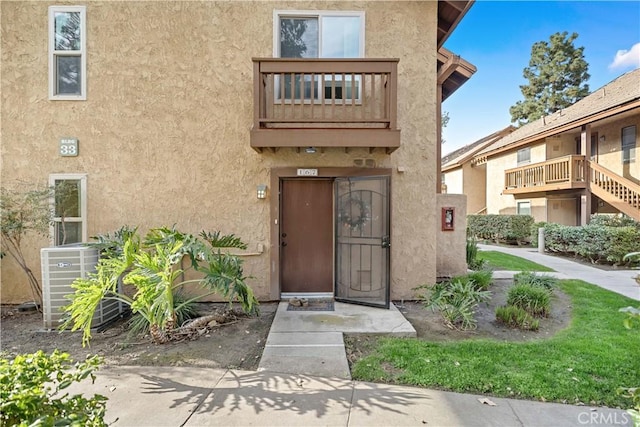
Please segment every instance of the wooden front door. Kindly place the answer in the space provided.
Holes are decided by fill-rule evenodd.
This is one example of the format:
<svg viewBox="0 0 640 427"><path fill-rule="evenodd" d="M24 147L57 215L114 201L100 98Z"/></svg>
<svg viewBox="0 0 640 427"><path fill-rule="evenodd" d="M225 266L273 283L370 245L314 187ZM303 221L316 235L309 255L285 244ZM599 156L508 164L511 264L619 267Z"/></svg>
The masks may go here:
<svg viewBox="0 0 640 427"><path fill-rule="evenodd" d="M286 179L281 181L281 214L280 235L281 293L306 293L333 292L333 181L329 179Z"/></svg>

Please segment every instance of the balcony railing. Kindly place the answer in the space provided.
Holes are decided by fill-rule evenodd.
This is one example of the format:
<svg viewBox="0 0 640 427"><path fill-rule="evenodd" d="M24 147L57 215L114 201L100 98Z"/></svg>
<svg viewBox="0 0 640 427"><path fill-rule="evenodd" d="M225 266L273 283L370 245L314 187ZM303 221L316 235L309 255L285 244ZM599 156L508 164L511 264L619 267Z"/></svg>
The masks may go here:
<svg viewBox="0 0 640 427"><path fill-rule="evenodd" d="M254 123L251 135L251 146L260 152L265 147L274 150L281 147L354 147L385 148L388 153L400 146L400 132L397 128L397 59L312 59L258 58L254 61Z"/></svg>
<svg viewBox="0 0 640 427"><path fill-rule="evenodd" d="M507 170L505 172L505 179L504 194L516 194L558 190L577 188L586 188L587 183L586 170L586 163L585 156L581 155L570 155L542 162Z"/></svg>

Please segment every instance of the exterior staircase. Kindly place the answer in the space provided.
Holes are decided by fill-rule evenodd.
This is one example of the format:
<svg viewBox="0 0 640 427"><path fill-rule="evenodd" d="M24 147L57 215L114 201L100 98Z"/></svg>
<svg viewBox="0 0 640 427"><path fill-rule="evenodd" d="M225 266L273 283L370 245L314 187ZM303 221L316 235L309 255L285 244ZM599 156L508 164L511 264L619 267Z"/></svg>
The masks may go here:
<svg viewBox="0 0 640 427"><path fill-rule="evenodd" d="M592 193L604 201L637 221L640 221L640 186L626 178L622 177L594 162L589 162L590 189Z"/></svg>

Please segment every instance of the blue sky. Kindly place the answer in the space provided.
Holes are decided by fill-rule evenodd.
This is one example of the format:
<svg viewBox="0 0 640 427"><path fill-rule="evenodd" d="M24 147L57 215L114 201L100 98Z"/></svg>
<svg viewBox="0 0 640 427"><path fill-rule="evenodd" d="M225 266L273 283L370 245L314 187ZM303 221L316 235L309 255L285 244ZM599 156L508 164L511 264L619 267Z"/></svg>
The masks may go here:
<svg viewBox="0 0 640 427"><path fill-rule="evenodd" d="M509 108L523 98L519 86L527 83L523 76L523 69L528 66L532 44L541 41L548 41L552 34L565 31L579 35L574 42L575 47L584 47L584 54L591 76L588 82L591 91L598 89L619 76L640 66L640 1L499 1L477 0L445 43L445 47L476 66L478 70L469 80L443 103L443 111L449 112L450 120L443 132L444 142L441 153L446 154L482 138L509 125L511 121Z"/></svg>

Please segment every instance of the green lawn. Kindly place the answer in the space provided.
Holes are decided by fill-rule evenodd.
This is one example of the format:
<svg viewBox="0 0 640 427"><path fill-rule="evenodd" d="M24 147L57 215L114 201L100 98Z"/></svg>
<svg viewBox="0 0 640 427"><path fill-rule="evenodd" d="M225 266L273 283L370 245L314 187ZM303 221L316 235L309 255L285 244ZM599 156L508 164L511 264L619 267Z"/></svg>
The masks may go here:
<svg viewBox="0 0 640 427"><path fill-rule="evenodd" d="M572 298L573 316L571 326L551 338L524 342L510 342L487 340L472 340L438 343L409 338L381 338L372 354L360 360L353 366L352 377L357 380L413 385L463 392L484 393L497 396L572 403L582 402L586 404L626 408L631 406L629 401L619 396L616 391L619 386L635 387L640 385L640 359L637 354L640 347L640 329L628 330L623 327L624 314L618 311L621 307L638 306L638 302L579 280L562 280L559 287Z"/></svg>
<svg viewBox="0 0 640 427"><path fill-rule="evenodd" d="M497 251L478 251L477 256L478 259L486 261L488 267L494 270L523 271L542 271L549 272L554 270L547 267L525 259L515 256Z"/></svg>

